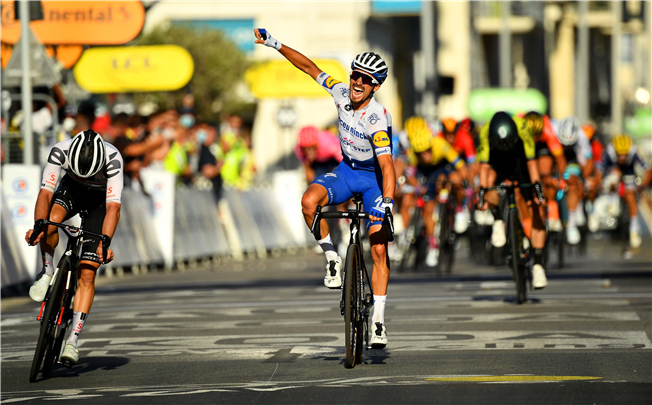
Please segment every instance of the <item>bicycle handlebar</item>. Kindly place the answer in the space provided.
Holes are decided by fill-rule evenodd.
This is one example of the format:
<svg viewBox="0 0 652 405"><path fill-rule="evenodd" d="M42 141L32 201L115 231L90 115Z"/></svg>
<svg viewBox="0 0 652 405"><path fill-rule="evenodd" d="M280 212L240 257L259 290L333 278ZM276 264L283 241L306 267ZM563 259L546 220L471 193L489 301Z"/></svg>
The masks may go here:
<svg viewBox="0 0 652 405"><path fill-rule="evenodd" d="M311 231L318 242L321 238L320 227L320 219L343 218L352 219L356 218L361 219L369 219L369 212L347 211L337 211L323 212L321 211L322 207L318 205L316 211L311 228ZM391 243L394 239L393 216L389 207L387 207L383 221L383 225L387 224L388 240Z"/></svg>
<svg viewBox="0 0 652 405"><path fill-rule="evenodd" d="M64 229L69 236L78 238L85 234L95 236L100 238L102 242L102 247L103 259L105 264L109 247L111 243L111 238L107 235L101 234L81 229L75 226L58 223L42 219L40 219L35 222L32 234L29 241L29 245L33 246L36 238L42 233L45 226L52 225Z"/></svg>
<svg viewBox="0 0 652 405"><path fill-rule="evenodd" d="M502 189L507 190L512 190L516 188L532 187L536 187L536 184L528 183L524 183L522 184L518 184L500 185L487 188L481 188L478 194L479 199L478 200L478 207L483 209L484 203L484 195L486 191L498 190ZM543 200L540 196L539 199L541 203Z"/></svg>

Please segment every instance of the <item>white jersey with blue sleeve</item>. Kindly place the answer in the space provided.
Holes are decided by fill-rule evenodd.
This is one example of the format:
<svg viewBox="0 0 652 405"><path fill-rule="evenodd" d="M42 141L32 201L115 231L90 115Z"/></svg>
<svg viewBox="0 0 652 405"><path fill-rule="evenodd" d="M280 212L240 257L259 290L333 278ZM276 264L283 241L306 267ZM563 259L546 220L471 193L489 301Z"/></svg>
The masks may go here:
<svg viewBox="0 0 652 405"><path fill-rule="evenodd" d="M338 111L339 138L344 162L353 169L372 171L377 171L377 156L392 154L392 127L391 116L383 106L372 97L366 108L354 112L351 103L349 86L333 78L323 71L316 79L317 83L330 93L333 98Z"/></svg>

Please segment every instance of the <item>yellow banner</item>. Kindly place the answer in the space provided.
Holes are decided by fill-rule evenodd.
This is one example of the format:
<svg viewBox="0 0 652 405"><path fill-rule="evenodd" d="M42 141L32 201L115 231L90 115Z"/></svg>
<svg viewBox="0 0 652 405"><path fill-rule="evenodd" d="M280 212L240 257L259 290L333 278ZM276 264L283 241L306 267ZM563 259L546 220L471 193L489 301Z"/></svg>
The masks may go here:
<svg viewBox="0 0 652 405"><path fill-rule="evenodd" d="M316 83L310 76L299 70L286 60L276 60L258 64L248 70L245 74L245 80L251 92L258 98L291 98L295 97L304 98L331 97L327 91ZM349 83L348 72L338 60L324 59L315 59L314 61L317 66L332 77L347 84Z"/></svg>
<svg viewBox="0 0 652 405"><path fill-rule="evenodd" d="M194 70L194 62L188 51L178 45L154 45L149 46L114 47L108 48L92 48L85 51L73 71L77 83L85 90L92 93L111 93L132 92L165 91L177 90L187 84L192 77Z"/></svg>
<svg viewBox="0 0 652 405"><path fill-rule="evenodd" d="M121 45L134 39L142 30L145 19L145 11L143 5L140 1L41 1L44 19L30 22L30 26L37 37L43 44L62 45ZM14 18L15 1L1 1L1 12L2 42L14 44L19 40L21 31L20 22Z"/></svg>

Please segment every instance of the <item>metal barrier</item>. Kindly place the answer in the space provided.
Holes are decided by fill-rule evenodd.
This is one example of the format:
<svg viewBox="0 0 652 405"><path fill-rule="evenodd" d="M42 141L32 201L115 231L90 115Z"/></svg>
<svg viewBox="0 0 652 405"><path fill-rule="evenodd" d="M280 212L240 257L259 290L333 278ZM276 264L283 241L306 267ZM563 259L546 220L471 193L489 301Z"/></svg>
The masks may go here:
<svg viewBox="0 0 652 405"><path fill-rule="evenodd" d="M18 244L25 241L16 240L13 230L12 217L4 201L4 197L2 197L1 218L1 245L2 249L1 260L1 283L3 291L8 287L31 281L32 278L26 267L19 249Z"/></svg>
<svg viewBox="0 0 652 405"><path fill-rule="evenodd" d="M304 247L312 238L302 240L296 237L296 227L305 225L297 221L289 222L283 210L289 202L285 198L295 200L297 196L274 192L271 187L246 191L226 190L219 209L211 191L182 186L174 189L173 258L178 269L201 262L214 264L226 255L239 260L242 253L263 258L269 252L274 256L284 250L289 252ZM105 267L108 275L119 274L129 269L133 272L140 272L165 265L165 261L154 219L154 204L151 198L140 192L127 188L123 191L121 214L111 247L114 252L114 261ZM32 281L24 263L15 233L6 231L11 228L11 215L3 205L2 210L2 282L4 287ZM55 254L55 260L59 259L65 248L67 237L60 231L60 241ZM79 216L67 221L73 225L79 225ZM305 230L299 229L301 235Z"/></svg>

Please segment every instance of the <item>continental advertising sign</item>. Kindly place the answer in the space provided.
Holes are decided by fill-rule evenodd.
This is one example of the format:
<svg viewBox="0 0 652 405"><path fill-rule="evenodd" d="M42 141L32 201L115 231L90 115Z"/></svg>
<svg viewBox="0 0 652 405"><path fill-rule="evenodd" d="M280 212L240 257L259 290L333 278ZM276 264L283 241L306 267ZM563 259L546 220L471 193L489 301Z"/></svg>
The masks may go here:
<svg viewBox="0 0 652 405"><path fill-rule="evenodd" d="M316 83L310 76L297 69L290 62L283 60L276 60L256 65L245 72L245 80L251 92L258 98L291 98L295 97L304 98L331 97L327 91ZM324 59L313 60L318 67L332 77L331 83L342 81L348 84L348 72L338 60Z"/></svg>
<svg viewBox="0 0 652 405"><path fill-rule="evenodd" d="M468 110L472 119L478 121L483 122L489 120L497 111L504 111L513 114L521 112L537 111L543 115L547 109L547 102L545 97L539 90L533 89L488 88L472 90L467 103Z"/></svg>
<svg viewBox="0 0 652 405"><path fill-rule="evenodd" d="M41 1L44 19L30 22L30 26L38 38L46 45L72 45L76 44L91 45L122 45L136 38L142 30L145 19L145 11L141 1ZM21 31L20 21L15 19L14 7L15 1L1 1L1 24L2 28L1 41L13 45L19 40Z"/></svg>
<svg viewBox="0 0 652 405"><path fill-rule="evenodd" d="M73 70L76 81L85 90L92 93L109 93L132 92L163 91L177 90L187 84L192 77L194 70L194 62L188 51L178 45L153 45L151 46L113 47L105 48L92 48L85 51Z"/></svg>

